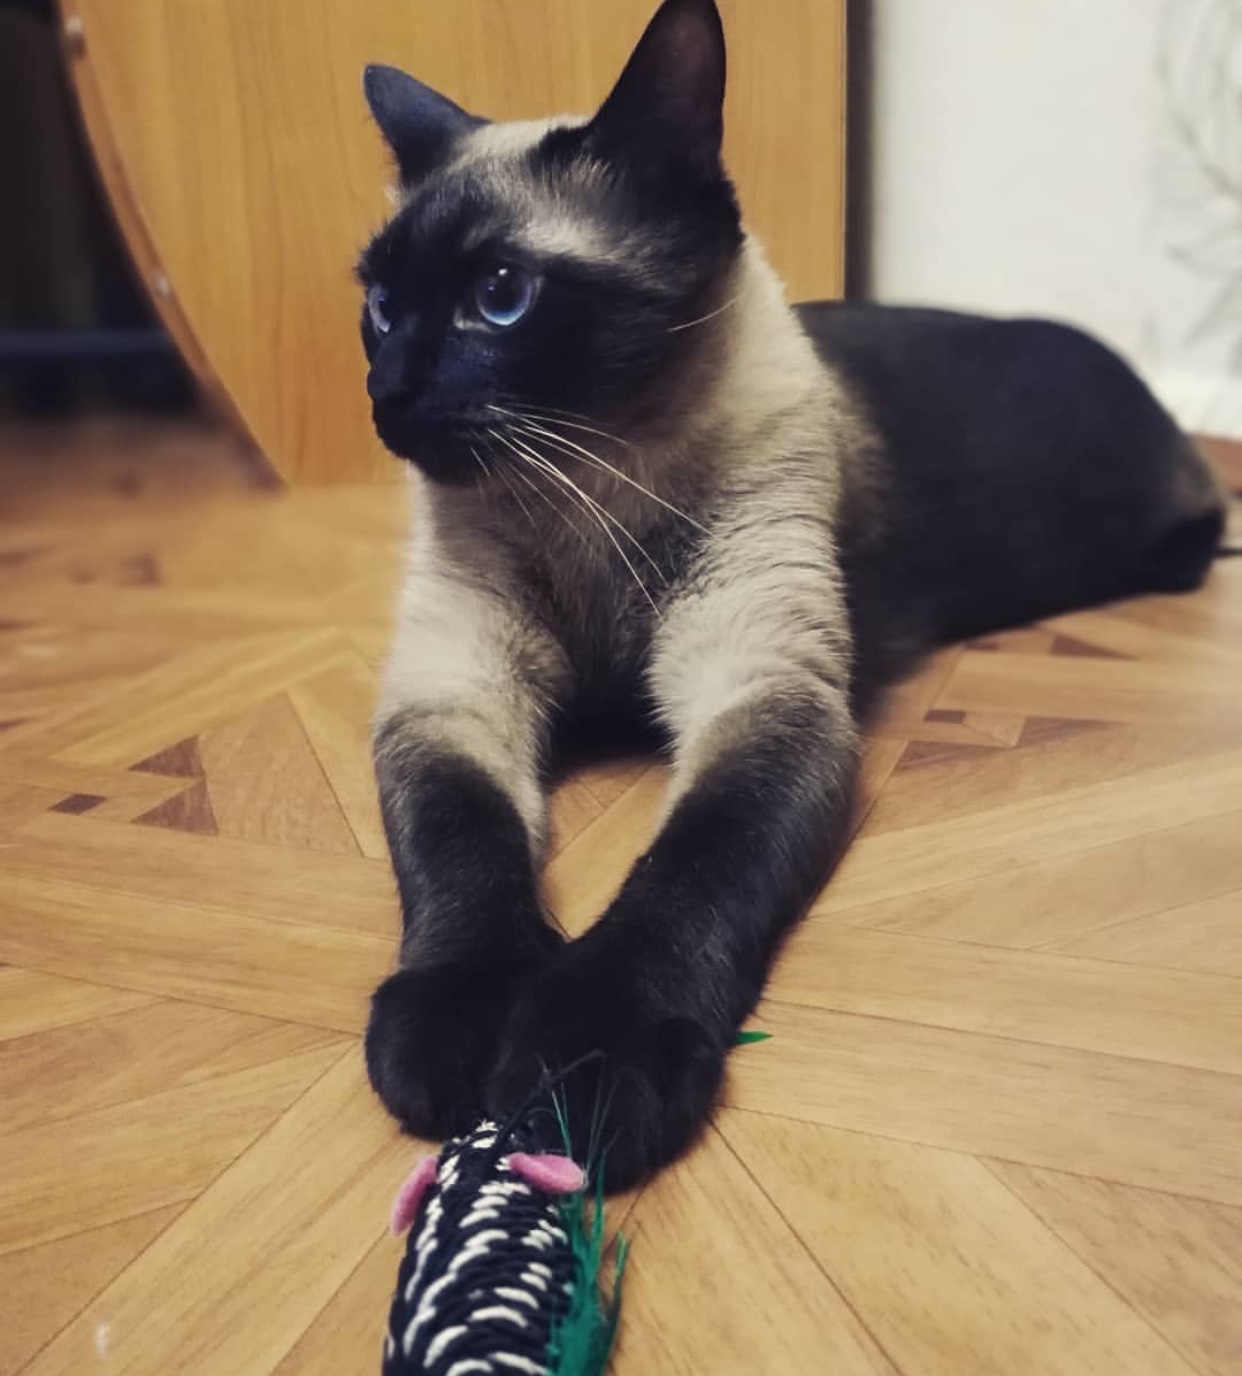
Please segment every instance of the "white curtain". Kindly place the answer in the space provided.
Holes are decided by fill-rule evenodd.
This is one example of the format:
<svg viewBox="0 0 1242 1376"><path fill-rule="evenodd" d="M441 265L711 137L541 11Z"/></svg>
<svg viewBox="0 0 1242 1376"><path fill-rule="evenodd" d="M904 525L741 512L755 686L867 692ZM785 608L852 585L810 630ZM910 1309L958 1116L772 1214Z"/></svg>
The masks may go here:
<svg viewBox="0 0 1242 1376"><path fill-rule="evenodd" d="M874 0L871 294L883 300L928 302L1000 313L1049 315L1075 322L1106 339L1134 362L1187 429L1242 438L1242 0Z"/></svg>
<svg viewBox="0 0 1242 1376"><path fill-rule="evenodd" d="M1207 432L1242 435L1242 0L1161 0L1154 51L1155 121L1151 170L1152 231L1159 254L1161 278L1145 317L1142 346L1167 397L1188 424Z"/></svg>

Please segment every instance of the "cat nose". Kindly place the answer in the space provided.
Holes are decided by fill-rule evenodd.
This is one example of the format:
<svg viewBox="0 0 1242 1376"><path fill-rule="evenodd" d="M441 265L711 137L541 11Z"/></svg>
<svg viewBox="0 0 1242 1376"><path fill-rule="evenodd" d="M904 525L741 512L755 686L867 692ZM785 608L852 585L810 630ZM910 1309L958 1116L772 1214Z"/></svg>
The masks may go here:
<svg viewBox="0 0 1242 1376"><path fill-rule="evenodd" d="M372 402L389 402L409 395L411 391L400 361L392 358L385 359L382 350L370 368L367 378L367 391Z"/></svg>
<svg viewBox="0 0 1242 1376"><path fill-rule="evenodd" d="M410 340L406 337L409 332L399 327L400 332L397 337L391 336L383 342L375 356L367 377L367 389L370 399L377 403L413 398L414 390L410 378Z"/></svg>
<svg viewBox="0 0 1242 1376"><path fill-rule="evenodd" d="M379 403L393 401L409 394L410 389L400 375L393 372L382 372L373 366L367 376L367 391L372 402Z"/></svg>

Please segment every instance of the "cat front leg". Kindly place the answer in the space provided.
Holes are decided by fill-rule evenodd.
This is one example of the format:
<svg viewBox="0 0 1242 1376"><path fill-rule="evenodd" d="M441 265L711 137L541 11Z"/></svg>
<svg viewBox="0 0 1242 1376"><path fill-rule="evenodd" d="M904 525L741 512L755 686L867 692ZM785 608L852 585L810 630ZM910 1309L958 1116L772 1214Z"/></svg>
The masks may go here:
<svg viewBox="0 0 1242 1376"><path fill-rule="evenodd" d="M427 581L418 586L418 601L403 608L374 736L374 759L383 817L401 902L402 928L396 971L375 991L364 1045L371 1083L389 1110L411 1133L438 1138L468 1128L482 1108L482 1088L514 992L562 943L544 920L537 896L535 869L546 816L539 771L558 662L552 648L499 601L474 591Z"/></svg>
<svg viewBox="0 0 1242 1376"><path fill-rule="evenodd" d="M517 1105L543 1064L555 1072L592 1050L604 1056L575 1071L564 1086L573 1145L606 1144L605 1172L608 1189L626 1188L684 1150L711 1109L736 1030L758 998L780 939L818 889L846 838L859 750L848 701L848 657L843 648L844 625L832 615L832 588L804 578L806 598L798 599L796 569L779 599L739 595L737 586L701 592L687 615L671 618L653 677L666 715L677 734L677 765L667 818L653 845L637 862L616 899L595 927L559 952L515 1001L488 1093L494 1112Z"/></svg>

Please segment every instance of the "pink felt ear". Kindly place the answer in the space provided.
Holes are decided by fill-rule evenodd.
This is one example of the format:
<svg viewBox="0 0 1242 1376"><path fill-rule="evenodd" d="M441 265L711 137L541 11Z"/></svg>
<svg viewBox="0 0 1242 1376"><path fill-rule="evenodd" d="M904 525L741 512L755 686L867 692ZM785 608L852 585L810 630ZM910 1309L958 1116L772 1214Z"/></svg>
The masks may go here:
<svg viewBox="0 0 1242 1376"><path fill-rule="evenodd" d="M508 1163L513 1172L529 1184L547 1193L556 1194L574 1193L583 1189L587 1181L584 1170L568 1157L551 1154L532 1155L517 1151L508 1157Z"/></svg>
<svg viewBox="0 0 1242 1376"><path fill-rule="evenodd" d="M436 1177L437 1169L437 1160L435 1156L426 1156L417 1165L400 1189L393 1203L390 1222L390 1228L393 1235L397 1237L409 1228L417 1215L424 1196L427 1190Z"/></svg>

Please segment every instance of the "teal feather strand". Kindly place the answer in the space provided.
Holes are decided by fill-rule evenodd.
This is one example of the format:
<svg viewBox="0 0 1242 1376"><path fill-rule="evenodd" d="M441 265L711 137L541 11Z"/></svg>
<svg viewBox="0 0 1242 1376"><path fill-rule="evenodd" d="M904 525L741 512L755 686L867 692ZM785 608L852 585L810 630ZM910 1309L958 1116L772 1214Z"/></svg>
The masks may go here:
<svg viewBox="0 0 1242 1376"><path fill-rule="evenodd" d="M576 1265L577 1275L569 1309L552 1334L549 1346L549 1376L603 1376L609 1361L619 1321L623 1279L628 1253L628 1241L619 1239L610 1296L605 1299L601 1292L601 1276L604 1248L604 1204L602 1182L596 1188L593 1206L588 1210L584 1191L563 1202L562 1217Z"/></svg>
<svg viewBox="0 0 1242 1376"><path fill-rule="evenodd" d="M594 1170L595 1162L588 1160L586 1170L597 1177L593 1201L588 1209L586 1190L578 1192L561 1202L562 1221L575 1262L576 1278L568 1311L550 1335L548 1376L603 1376L610 1359L619 1322L623 1280L629 1249L629 1240L619 1236L610 1292L606 1299L602 1291L601 1273L603 1268L605 1214L602 1170ZM567 1155L572 1150L562 1095L553 1095L553 1106ZM593 1124L590 1156L595 1156L598 1124Z"/></svg>

